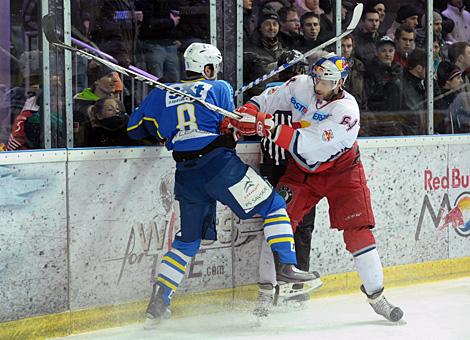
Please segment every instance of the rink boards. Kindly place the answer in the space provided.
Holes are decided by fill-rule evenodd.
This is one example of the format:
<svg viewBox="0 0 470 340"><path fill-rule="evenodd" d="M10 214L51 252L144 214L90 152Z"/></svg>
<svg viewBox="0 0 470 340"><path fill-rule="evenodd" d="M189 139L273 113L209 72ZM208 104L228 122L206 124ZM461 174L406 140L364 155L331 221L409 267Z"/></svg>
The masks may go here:
<svg viewBox="0 0 470 340"><path fill-rule="evenodd" d="M107 325L106 316L121 321L139 319L151 289L151 280L161 257L168 249L173 236L179 229L179 207L173 199L174 162L170 154L162 148L132 148L128 149L87 149L0 153L1 208L0 257L0 334L26 334L36 327L46 334L55 334ZM470 275L470 136L436 137L361 140L362 159L367 173L377 225L375 232L379 251L386 270L385 283L389 285ZM241 221L223 206L218 205L218 242L204 246L189 265L187 276L175 299L176 304L193 304L196 297L208 298L204 292L217 290L210 303L228 303L257 282L257 265L262 234L261 219ZM324 199L318 206L312 246L311 267L325 276L324 293L357 289L358 282L350 256L344 248L341 232L329 229L328 204ZM259 161L259 146L255 144L238 145L238 152L244 160L256 167ZM454 223L454 227L438 228L444 218ZM102 324L89 325L90 320L102 318ZM46 316L35 319L25 319L35 316Z"/></svg>

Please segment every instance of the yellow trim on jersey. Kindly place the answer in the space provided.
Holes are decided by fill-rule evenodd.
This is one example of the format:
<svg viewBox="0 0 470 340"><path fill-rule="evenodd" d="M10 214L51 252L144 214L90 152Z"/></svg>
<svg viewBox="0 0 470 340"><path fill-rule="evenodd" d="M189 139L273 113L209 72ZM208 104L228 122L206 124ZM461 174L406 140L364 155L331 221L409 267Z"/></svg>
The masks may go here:
<svg viewBox="0 0 470 340"><path fill-rule="evenodd" d="M170 288L174 291L178 288L177 287L163 278L159 276L157 279L157 280L161 282L165 285Z"/></svg>
<svg viewBox="0 0 470 340"><path fill-rule="evenodd" d="M284 221L286 222L290 222L290 218L288 216L284 216L282 217L272 218L268 218L264 220L263 224L267 224L268 223Z"/></svg>
<svg viewBox="0 0 470 340"><path fill-rule="evenodd" d="M166 261L174 265L180 269L184 272L186 270L185 266L181 265L180 263L168 256L164 256L162 260Z"/></svg>
<svg viewBox="0 0 470 340"><path fill-rule="evenodd" d="M143 117L137 124L129 127L127 129L128 132L133 130L137 128L142 124L144 120L147 121L153 122L156 128L156 130L157 134L160 139L164 139L164 137L162 137L158 130L159 128L159 126L155 118L145 117Z"/></svg>
<svg viewBox="0 0 470 340"><path fill-rule="evenodd" d="M201 77L196 79L190 80L180 80L181 83L186 83L195 82L203 80L207 80L203 77Z"/></svg>
<svg viewBox="0 0 470 340"><path fill-rule="evenodd" d="M291 237L285 237L284 238L280 238L270 239L272 240L268 241L268 245L271 246L272 244L284 242L289 242L294 243L294 239Z"/></svg>

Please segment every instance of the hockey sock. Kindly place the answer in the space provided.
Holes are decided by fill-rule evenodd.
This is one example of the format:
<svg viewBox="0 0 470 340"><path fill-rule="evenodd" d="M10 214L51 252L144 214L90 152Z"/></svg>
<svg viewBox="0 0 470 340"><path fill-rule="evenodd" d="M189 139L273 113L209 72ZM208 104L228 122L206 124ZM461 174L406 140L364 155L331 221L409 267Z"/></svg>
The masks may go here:
<svg viewBox="0 0 470 340"><path fill-rule="evenodd" d="M268 245L267 242L263 241L261 246L259 266L259 283L271 283L274 287L277 283L275 265L272 251Z"/></svg>
<svg viewBox="0 0 470 340"><path fill-rule="evenodd" d="M183 279L184 277L187 264L191 258L191 257L184 254L180 251L174 248L165 254L162 259L159 272L157 278L159 284L163 290L163 299L167 305L169 305L173 294Z"/></svg>
<svg viewBox="0 0 470 340"><path fill-rule="evenodd" d="M377 250L374 245L372 248L370 247L358 251L353 255L356 268L361 279L364 287L367 294L370 295L382 289L383 287L383 270L379 255Z"/></svg>
<svg viewBox="0 0 470 340"><path fill-rule="evenodd" d="M270 213L269 213L264 221L264 233L266 240L272 251L278 253L280 262L284 264L296 264L296 258L293 234L290 220L285 209L279 209Z"/></svg>

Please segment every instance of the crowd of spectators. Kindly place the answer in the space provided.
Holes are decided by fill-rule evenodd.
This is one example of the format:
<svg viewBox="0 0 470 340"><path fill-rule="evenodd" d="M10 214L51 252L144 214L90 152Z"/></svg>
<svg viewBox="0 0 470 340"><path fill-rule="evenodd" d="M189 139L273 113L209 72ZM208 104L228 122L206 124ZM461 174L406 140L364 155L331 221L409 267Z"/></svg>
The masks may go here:
<svg viewBox="0 0 470 340"><path fill-rule="evenodd" d="M342 55L347 59L351 70L345 86L347 90L355 96L361 109L362 125L361 136L416 135L427 133L427 96L426 77L427 73L426 36L426 0L405 1L365 0L363 1L342 1L342 27L348 24L352 10L357 2L364 3L364 9L360 23L354 33L343 38L341 42ZM244 1L245 38L244 45L244 82L248 83L274 67L276 58L285 50L296 49L305 53L335 35L332 13L336 1L326 0L286 0L282 1ZM435 111L435 133L461 133L470 132L470 105L467 85L470 80L470 14L465 8L465 0L449 0L444 4L436 0L433 15L433 62ZM246 93L247 97L261 93L265 87L261 84ZM269 36L265 31L270 26ZM329 50L334 51L334 46L330 46Z"/></svg>
<svg viewBox="0 0 470 340"><path fill-rule="evenodd" d="M342 54L347 60L351 71L345 89L354 95L362 111L362 125L361 132L363 136L414 135L427 134L427 97L425 80L427 72L426 39L426 0L399 1L383 0L343 0L341 8L342 30L349 23L353 9L358 2L364 2L364 9L360 23L354 32L340 40ZM191 42L210 42L209 0L72 0L72 34L111 55L123 66L134 65L158 77L165 82L177 82L184 76L183 52ZM243 0L243 79L245 84L274 69L283 53L294 49L304 53L335 36L335 0ZM470 81L470 13L465 10L466 0L447 0L434 2L433 23L435 133L470 133L470 98L468 85ZM137 88L135 84L104 66L74 56L73 131L75 147L132 145L125 133L125 124L130 112L149 89L144 87ZM40 27L37 0L25 0L12 17L13 22L20 20L21 25L12 25L12 74L22 74L21 65L30 65L22 80L13 78L11 90L0 88L0 109L8 101L9 138L2 140L5 149L12 150L34 148L40 143L40 137L27 138L27 132L41 113L39 66L34 74L27 58L40 51L40 46L31 42ZM244 93L244 101L264 90L267 84L262 83ZM30 40L28 47L18 41L18 26ZM63 81L59 76L51 75L56 87L60 88ZM57 127L63 125L64 118L54 112ZM60 112L61 101L58 97L52 108ZM327 49L335 51L334 44ZM35 55L37 63L41 55Z"/></svg>

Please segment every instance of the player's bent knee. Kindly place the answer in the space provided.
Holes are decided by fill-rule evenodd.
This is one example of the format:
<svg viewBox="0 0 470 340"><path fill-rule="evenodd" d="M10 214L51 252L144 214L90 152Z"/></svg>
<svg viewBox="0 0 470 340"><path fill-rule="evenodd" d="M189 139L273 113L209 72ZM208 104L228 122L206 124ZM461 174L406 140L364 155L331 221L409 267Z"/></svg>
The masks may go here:
<svg viewBox="0 0 470 340"><path fill-rule="evenodd" d="M179 240L174 240L172 244L172 248L176 249L185 255L189 257L191 257L195 256L199 249L201 244L201 240L200 239L188 242L184 242Z"/></svg>
<svg viewBox="0 0 470 340"><path fill-rule="evenodd" d="M375 239L369 227L360 227L362 228L344 230L343 235L344 241L347 249L350 253L354 255L356 253L361 250L375 245Z"/></svg>

